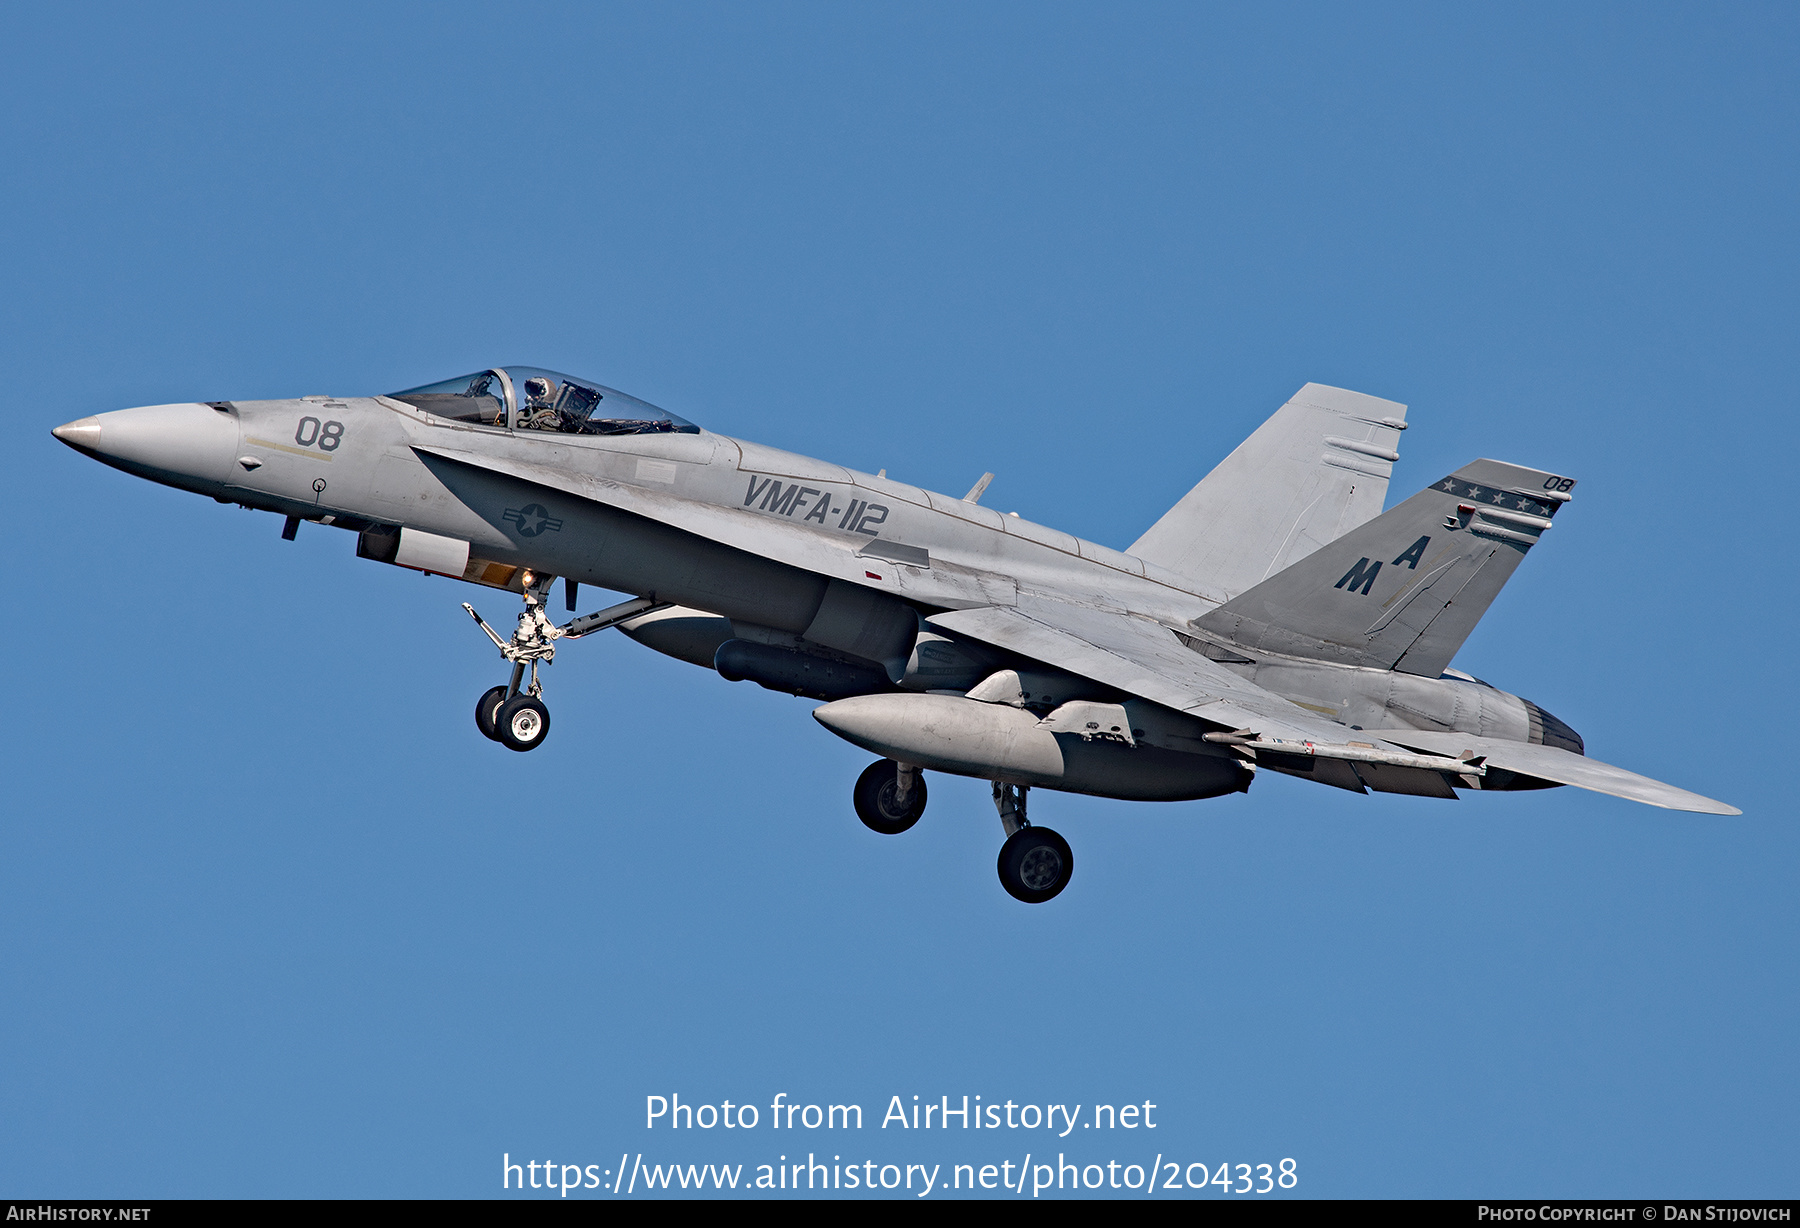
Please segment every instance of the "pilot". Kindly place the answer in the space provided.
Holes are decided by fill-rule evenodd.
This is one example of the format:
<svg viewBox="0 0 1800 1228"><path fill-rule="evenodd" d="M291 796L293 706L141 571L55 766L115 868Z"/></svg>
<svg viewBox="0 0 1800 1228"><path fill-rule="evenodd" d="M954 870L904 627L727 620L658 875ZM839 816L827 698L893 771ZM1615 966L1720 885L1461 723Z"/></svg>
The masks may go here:
<svg viewBox="0 0 1800 1228"><path fill-rule="evenodd" d="M560 424L560 417L555 408L558 390L557 381L541 376L532 376L524 382L526 401L523 425L536 429L554 429Z"/></svg>

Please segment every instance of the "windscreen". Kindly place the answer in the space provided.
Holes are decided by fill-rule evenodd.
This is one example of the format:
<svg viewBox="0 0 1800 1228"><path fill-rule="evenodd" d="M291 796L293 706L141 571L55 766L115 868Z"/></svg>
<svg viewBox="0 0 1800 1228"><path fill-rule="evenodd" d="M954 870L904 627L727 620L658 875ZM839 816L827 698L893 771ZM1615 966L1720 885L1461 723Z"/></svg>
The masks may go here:
<svg viewBox="0 0 1800 1228"><path fill-rule="evenodd" d="M390 394L390 398L410 404L424 412L443 418L462 421L477 421L492 425L505 426L507 410L502 383L494 370L488 370Z"/></svg>

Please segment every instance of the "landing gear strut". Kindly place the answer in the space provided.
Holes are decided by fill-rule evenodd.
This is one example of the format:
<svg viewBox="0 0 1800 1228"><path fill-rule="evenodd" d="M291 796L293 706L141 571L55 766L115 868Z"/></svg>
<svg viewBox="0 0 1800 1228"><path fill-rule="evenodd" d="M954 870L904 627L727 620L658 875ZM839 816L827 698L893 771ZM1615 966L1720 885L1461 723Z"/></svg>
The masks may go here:
<svg viewBox="0 0 1800 1228"><path fill-rule="evenodd" d="M1045 902L1061 892L1072 876L1073 856L1069 845L1058 833L1046 828L1032 826L1026 815L1026 797L1029 789L996 781L993 785L993 797L1007 836L998 855L997 870L1003 888L1016 899L1028 903Z"/></svg>
<svg viewBox="0 0 1800 1228"><path fill-rule="evenodd" d="M523 596L526 607L511 638L503 640L466 601L463 607L513 667L510 682L485 691L476 704L475 718L478 729L485 736L519 753L537 748L546 739L550 721L548 710L541 698L542 688L538 673L539 661L549 665L554 660L557 638L577 638L667 605L650 598L637 598L558 627L546 614L544 601L556 577L525 572ZM568 592L572 598L576 589L571 582Z"/></svg>

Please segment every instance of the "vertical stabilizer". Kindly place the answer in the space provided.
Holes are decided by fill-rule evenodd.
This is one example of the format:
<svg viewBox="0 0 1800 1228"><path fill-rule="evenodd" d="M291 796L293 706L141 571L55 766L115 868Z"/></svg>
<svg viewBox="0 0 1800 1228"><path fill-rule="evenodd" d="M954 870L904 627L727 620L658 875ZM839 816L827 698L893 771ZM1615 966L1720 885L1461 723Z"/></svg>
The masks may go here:
<svg viewBox="0 0 1800 1228"><path fill-rule="evenodd" d="M1203 591L1230 599L1381 513L1407 406L1348 390L1308 383L1129 548L1129 553L1197 581Z"/></svg>
<svg viewBox="0 0 1800 1228"><path fill-rule="evenodd" d="M1479 459L1197 620L1196 626L1253 649L1344 664L1394 670L1434 678L1441 674L1531 546L1537 542L1575 483L1572 479L1497 461Z"/></svg>

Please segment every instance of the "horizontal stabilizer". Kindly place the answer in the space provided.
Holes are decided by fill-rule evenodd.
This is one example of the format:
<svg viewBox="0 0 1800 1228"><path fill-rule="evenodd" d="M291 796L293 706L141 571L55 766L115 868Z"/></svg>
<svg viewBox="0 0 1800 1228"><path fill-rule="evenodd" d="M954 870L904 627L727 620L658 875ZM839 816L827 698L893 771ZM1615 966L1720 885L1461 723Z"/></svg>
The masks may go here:
<svg viewBox="0 0 1800 1228"><path fill-rule="evenodd" d="M1557 747L1481 738L1462 733L1403 730L1370 731L1382 740L1437 754L1460 758L1471 755L1485 757L1485 765L1564 785L1570 785L1663 808L1721 815L1741 815L1740 809Z"/></svg>
<svg viewBox="0 0 1800 1228"><path fill-rule="evenodd" d="M1497 461L1477 460L1202 617L1196 625L1249 648L1341 664L1400 671L1430 678L1439 677L1531 546L1537 542L1575 483L1573 479Z"/></svg>
<svg viewBox="0 0 1800 1228"><path fill-rule="evenodd" d="M1406 405L1347 390L1308 383L1130 547L1128 553L1196 581L1203 593L1228 600L1381 513L1400 432L1405 429Z"/></svg>

